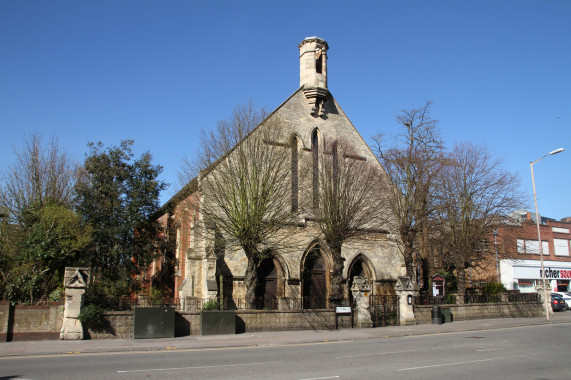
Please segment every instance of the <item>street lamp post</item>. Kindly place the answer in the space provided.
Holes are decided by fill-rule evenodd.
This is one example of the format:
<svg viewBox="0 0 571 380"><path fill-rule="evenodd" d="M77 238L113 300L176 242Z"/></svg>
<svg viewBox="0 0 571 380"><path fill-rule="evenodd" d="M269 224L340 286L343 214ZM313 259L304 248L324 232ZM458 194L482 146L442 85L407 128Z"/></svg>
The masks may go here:
<svg viewBox="0 0 571 380"><path fill-rule="evenodd" d="M536 217L536 224L537 228L539 249L541 268L541 276L543 287L544 308L546 320L549 321L550 319L548 307L547 295L545 277L544 263L543 258L543 252L540 231L540 225L538 208L535 184L534 175L533 165L549 155L553 155L564 151L564 148L559 148L552 151L538 159L530 163L531 172L533 189L535 207Z"/></svg>
<svg viewBox="0 0 571 380"><path fill-rule="evenodd" d="M497 245L497 241L498 231L496 228L493 232L495 249L496 268L497 274L497 283L500 283L499 266L498 256Z"/></svg>

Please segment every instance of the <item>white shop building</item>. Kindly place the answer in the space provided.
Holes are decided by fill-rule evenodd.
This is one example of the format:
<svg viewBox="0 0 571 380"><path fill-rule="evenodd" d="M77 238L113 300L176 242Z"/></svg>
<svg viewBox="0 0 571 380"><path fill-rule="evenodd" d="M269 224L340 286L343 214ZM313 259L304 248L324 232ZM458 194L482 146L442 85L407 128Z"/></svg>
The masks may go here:
<svg viewBox="0 0 571 380"><path fill-rule="evenodd" d="M541 282L541 264L540 260L520 260L506 259L500 261L500 270L501 280L506 289L511 290L519 290L522 292L536 292L536 284ZM545 279L551 286L552 291L558 291L562 292L571 291L569 284L571 277L571 262L553 261L544 260Z"/></svg>

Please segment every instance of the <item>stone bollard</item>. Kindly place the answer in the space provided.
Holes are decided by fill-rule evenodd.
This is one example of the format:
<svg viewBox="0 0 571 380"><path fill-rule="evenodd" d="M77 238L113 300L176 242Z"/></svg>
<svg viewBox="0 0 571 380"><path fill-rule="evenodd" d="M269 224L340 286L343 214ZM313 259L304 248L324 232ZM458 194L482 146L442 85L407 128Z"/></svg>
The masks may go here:
<svg viewBox="0 0 571 380"><path fill-rule="evenodd" d="M371 287L368 280L365 277L357 276L353 278L353 284L351 288L352 295L356 305L357 323L357 327L364 328L369 328L373 326L371 315L369 310L370 308L370 297Z"/></svg>
<svg viewBox="0 0 571 380"><path fill-rule="evenodd" d="M84 300L84 295L89 279L89 268L66 267L64 276L65 298L65 305L63 323L60 333L60 340L81 340L84 338L83 327L79 319L79 317Z"/></svg>

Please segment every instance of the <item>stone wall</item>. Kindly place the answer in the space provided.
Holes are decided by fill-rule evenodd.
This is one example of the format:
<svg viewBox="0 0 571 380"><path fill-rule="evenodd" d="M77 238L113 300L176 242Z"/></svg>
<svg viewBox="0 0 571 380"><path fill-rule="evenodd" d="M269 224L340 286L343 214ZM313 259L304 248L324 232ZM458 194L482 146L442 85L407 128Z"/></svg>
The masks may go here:
<svg viewBox="0 0 571 380"><path fill-rule="evenodd" d="M324 309L322 310L304 310L282 311L254 310L245 310L237 312L237 332L281 331L335 329L335 310ZM351 316L338 316L338 328L351 328Z"/></svg>
<svg viewBox="0 0 571 380"><path fill-rule="evenodd" d="M59 304L45 307L31 306L18 306L14 307L7 304L0 304L0 341L15 340L27 340L58 339L63 319L63 305ZM237 312L237 333L267 331L315 330L335 328L335 311L330 308L320 310L300 310L282 311L260 310L241 310ZM536 317L544 315L541 303L535 302L523 303L445 305L441 307L450 309L455 321L476 319L522 317ZM133 338L133 312L107 312L105 314L108 324L101 330L86 329L86 338L97 339L122 338ZM200 312L177 312L175 323L175 336L199 335L200 331ZM417 323L431 323L431 306L414 306L414 312ZM338 328L351 328L351 316L338 316Z"/></svg>
<svg viewBox="0 0 571 380"><path fill-rule="evenodd" d="M442 305L441 309L450 309L454 321L497 318L539 317L544 315L542 304L538 302L520 302L516 303L479 304L449 305ZM414 312L417 324L432 323L431 312L432 306L420 306L414 305Z"/></svg>
<svg viewBox="0 0 571 380"><path fill-rule="evenodd" d="M0 304L0 341L42 340L49 339L59 339L59 332L61 328L63 320L63 304L55 304L48 306L12 306L8 303Z"/></svg>
<svg viewBox="0 0 571 380"><path fill-rule="evenodd" d="M93 329L88 327L84 327L85 335L85 339L99 339L122 338L133 338L133 312L129 311L115 311L113 312L107 312L104 314L107 323L100 329Z"/></svg>
<svg viewBox="0 0 571 380"><path fill-rule="evenodd" d="M237 312L237 333L267 331L317 330L324 329L335 329L335 311L331 309L305 310L281 311L257 310L242 310ZM108 323L104 328L96 330L88 328L86 338L96 339L133 338L133 312L106 312L105 316ZM200 335L200 312L175 312L175 336ZM351 317L340 315L338 319L338 328L351 328Z"/></svg>
<svg viewBox="0 0 571 380"><path fill-rule="evenodd" d="M200 312L175 312L175 336L200 335Z"/></svg>

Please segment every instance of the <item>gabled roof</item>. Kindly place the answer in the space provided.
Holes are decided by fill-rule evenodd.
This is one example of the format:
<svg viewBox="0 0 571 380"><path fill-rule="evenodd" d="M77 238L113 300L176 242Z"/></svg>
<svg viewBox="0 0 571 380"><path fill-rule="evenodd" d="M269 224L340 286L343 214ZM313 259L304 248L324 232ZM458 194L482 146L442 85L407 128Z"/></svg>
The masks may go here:
<svg viewBox="0 0 571 380"><path fill-rule="evenodd" d="M161 215L167 213L171 213L180 202L198 190L198 176L194 178L165 203L156 214ZM303 90L302 86L293 93L273 111L259 124L250 131L243 139L224 155L216 160L216 161L200 172L199 176L204 176L213 170L218 164L222 160L230 154L240 144L270 118L290 100L294 96L299 92Z"/></svg>
<svg viewBox="0 0 571 380"><path fill-rule="evenodd" d="M295 91L276 108L259 124L250 131L244 138L225 154L199 173L199 175L193 179L164 204L159 211L159 216L168 212L172 212L177 205L183 200L199 189L199 177L203 177L209 173L223 160L230 154L246 139L277 113L297 95L305 89L302 85ZM382 168L382 166L367 144L347 116L340 106L335 100L332 94L328 90L328 102L332 101L341 112L343 117L354 131L359 137L363 145L377 162Z"/></svg>
<svg viewBox="0 0 571 380"><path fill-rule="evenodd" d="M183 200L198 190L198 179L199 178L195 177L172 197L162 206L159 209L156 214L158 216L164 215L164 214L173 212L175 207Z"/></svg>

